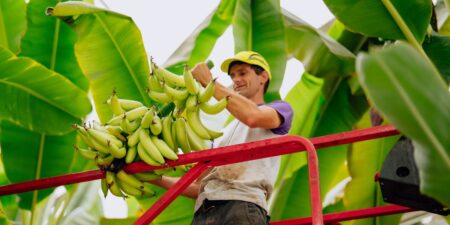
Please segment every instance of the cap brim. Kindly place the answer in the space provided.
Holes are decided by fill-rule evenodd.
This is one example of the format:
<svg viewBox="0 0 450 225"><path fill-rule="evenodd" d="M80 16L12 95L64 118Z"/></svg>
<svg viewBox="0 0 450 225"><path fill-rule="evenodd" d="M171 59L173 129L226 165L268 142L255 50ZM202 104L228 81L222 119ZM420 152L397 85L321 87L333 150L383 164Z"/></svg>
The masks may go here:
<svg viewBox="0 0 450 225"><path fill-rule="evenodd" d="M228 58L230 59L226 59L221 65L221 70L226 73L228 74L229 70L229 67L232 62L237 61L241 61L241 60L234 58Z"/></svg>

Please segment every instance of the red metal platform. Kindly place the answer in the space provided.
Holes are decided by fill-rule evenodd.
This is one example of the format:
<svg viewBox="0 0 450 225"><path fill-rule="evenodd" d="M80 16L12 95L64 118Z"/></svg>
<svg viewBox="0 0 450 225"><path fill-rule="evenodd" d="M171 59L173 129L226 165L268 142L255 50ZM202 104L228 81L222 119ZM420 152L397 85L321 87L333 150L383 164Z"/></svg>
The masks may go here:
<svg viewBox="0 0 450 225"><path fill-rule="evenodd" d="M282 225L299 224L312 224L316 225L329 224L337 224L341 221L385 215L412 211L414 210L406 207L393 205L356 210L335 213L322 215L322 207L320 197L318 162L316 149L385 137L400 134L393 126L387 125L312 138L308 139L298 136L288 136L234 145L203 151L180 155L178 160L168 162L161 166L150 166L142 162L138 162L128 165L124 168L127 173L134 173L181 165L196 163L196 165L192 168L145 213L136 221L135 225L148 224L159 214L178 196L208 168L218 166L298 152L307 151L312 213L311 217L274 222L270 224ZM13 184L0 187L0 196L25 192L64 185L105 178L104 170L89 171Z"/></svg>

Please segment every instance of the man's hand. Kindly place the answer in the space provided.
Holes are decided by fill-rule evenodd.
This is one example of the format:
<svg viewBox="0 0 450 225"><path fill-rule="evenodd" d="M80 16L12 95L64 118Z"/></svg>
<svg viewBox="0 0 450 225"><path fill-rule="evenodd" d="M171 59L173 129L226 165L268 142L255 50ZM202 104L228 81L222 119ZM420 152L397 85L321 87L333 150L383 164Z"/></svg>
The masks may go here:
<svg viewBox="0 0 450 225"><path fill-rule="evenodd" d="M211 81L212 77L212 75L206 63L199 63L192 69L192 73L195 79L204 87Z"/></svg>

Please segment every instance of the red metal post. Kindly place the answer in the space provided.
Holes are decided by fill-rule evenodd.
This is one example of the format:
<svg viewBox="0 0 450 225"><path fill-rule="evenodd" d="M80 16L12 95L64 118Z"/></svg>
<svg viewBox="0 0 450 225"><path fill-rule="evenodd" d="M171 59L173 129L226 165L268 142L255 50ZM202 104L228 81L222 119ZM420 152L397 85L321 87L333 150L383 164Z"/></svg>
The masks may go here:
<svg viewBox="0 0 450 225"><path fill-rule="evenodd" d="M338 212L327 214L323 216L325 223L334 223L338 222L358 219L379 216L395 214L413 211L415 210L407 207L395 205L385 205L387 206L382 206L363 209L353 210L342 212ZM301 218L288 220L278 221L270 223L272 225L308 225L312 223L312 217L304 217L306 218Z"/></svg>
<svg viewBox="0 0 450 225"><path fill-rule="evenodd" d="M158 215L178 196L193 182L209 167L207 163L200 162L192 168L171 188L156 202L152 206L152 207L144 213L133 225L145 225L149 224Z"/></svg>

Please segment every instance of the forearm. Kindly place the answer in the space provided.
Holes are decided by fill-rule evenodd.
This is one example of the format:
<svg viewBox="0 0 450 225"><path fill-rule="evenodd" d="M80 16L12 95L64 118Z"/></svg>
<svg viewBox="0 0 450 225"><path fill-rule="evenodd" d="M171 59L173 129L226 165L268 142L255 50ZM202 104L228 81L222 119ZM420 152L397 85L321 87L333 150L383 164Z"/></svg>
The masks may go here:
<svg viewBox="0 0 450 225"><path fill-rule="evenodd" d="M178 181L181 178L175 177L162 176L161 179L150 181L149 182L153 184L161 187L165 189L169 189L173 187ZM200 185L198 183L194 182L185 189L181 194L182 195L186 197L192 198L196 199L198 195L200 187Z"/></svg>
<svg viewBox="0 0 450 225"><path fill-rule="evenodd" d="M228 97L227 109L235 118L248 125L251 125L251 120L256 119L257 114L260 110L257 104L236 92L228 88L217 82L214 96L217 100L221 100L223 98Z"/></svg>

